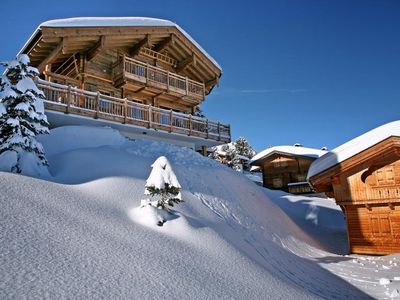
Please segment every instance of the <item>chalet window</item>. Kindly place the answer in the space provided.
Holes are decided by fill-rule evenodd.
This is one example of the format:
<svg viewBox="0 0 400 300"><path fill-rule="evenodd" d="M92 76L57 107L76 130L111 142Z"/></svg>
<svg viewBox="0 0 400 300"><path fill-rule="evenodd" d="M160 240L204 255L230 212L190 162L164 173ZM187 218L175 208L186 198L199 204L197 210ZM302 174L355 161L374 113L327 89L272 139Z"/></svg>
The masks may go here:
<svg viewBox="0 0 400 300"><path fill-rule="evenodd" d="M391 223L388 215L380 215L382 216L376 215L378 216L371 216L370 220L371 228L373 235L386 235L391 234Z"/></svg>
<svg viewBox="0 0 400 300"><path fill-rule="evenodd" d="M287 166L287 161L285 160L279 159L279 158L275 160L274 159L273 164L274 168L282 168Z"/></svg>
<svg viewBox="0 0 400 300"><path fill-rule="evenodd" d="M274 178L272 179L273 187L277 188L281 188L283 185L282 179L280 178Z"/></svg>
<svg viewBox="0 0 400 300"><path fill-rule="evenodd" d="M297 174L297 181L300 182L305 182L306 180L307 174L303 174L305 173L301 174Z"/></svg>
<svg viewBox="0 0 400 300"><path fill-rule="evenodd" d="M376 171L376 175L377 185L380 186L389 185L393 185L395 184L394 171L394 167L393 165L389 165L389 166L382 168Z"/></svg>

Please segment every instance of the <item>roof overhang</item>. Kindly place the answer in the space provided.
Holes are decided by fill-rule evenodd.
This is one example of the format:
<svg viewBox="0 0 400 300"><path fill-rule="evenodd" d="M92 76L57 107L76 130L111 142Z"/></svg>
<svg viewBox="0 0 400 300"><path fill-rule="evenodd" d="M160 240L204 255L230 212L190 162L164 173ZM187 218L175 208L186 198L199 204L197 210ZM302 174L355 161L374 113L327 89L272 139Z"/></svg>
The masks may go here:
<svg viewBox="0 0 400 300"><path fill-rule="evenodd" d="M86 52L95 47L103 37L109 48L118 49L122 51L130 49L147 37L150 37L149 45L157 49L168 47L168 54L182 64L182 72L187 76L206 85L208 92L217 84L222 74L222 68L190 35L179 26L171 21L152 18L135 17L113 18L100 18L86 17L55 20L45 22L39 25L30 38L19 52L19 54L24 53L30 56L32 65L36 67L48 57L62 43L57 60L60 62L70 57L72 54Z"/></svg>

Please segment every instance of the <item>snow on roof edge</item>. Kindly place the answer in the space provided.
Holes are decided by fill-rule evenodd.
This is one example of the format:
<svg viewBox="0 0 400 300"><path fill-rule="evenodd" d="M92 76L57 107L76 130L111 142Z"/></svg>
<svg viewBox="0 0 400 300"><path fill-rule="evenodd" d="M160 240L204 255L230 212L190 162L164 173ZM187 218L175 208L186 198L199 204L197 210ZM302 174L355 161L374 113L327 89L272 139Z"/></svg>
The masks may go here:
<svg viewBox="0 0 400 300"><path fill-rule="evenodd" d="M291 146L275 146L266 149L260 152L251 159L250 164L254 162L269 156L276 153L287 154L291 154L300 156L304 156L314 158L318 158L322 156L328 152L324 150L323 150L305 147Z"/></svg>
<svg viewBox="0 0 400 300"><path fill-rule="evenodd" d="M170 26L175 27L199 49L221 72L222 75L223 69L209 53L203 48L184 30L180 26L173 22L168 20L156 18L144 17L76 17L74 18L70 18L49 20L41 23L31 36L18 53L18 55L22 53L30 42L40 29L42 27L75 27L114 26Z"/></svg>
<svg viewBox="0 0 400 300"><path fill-rule="evenodd" d="M311 165L308 172L307 179L324 171L342 162L367 149L392 136L400 136L400 120L397 121L389 122L363 134L341 145L325 155L314 161Z"/></svg>

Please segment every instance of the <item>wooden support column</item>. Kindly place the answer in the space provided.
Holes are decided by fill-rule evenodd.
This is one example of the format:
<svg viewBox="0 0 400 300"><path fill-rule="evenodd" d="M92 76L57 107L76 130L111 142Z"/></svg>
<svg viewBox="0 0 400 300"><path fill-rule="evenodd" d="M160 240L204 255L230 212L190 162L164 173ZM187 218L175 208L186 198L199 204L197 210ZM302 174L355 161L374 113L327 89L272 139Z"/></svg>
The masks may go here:
<svg viewBox="0 0 400 300"><path fill-rule="evenodd" d="M176 66L176 71L179 72L184 71L188 66L192 64L196 64L196 59L194 53L193 53L188 57L183 60L184 61L179 62L177 68Z"/></svg>
<svg viewBox="0 0 400 300"><path fill-rule="evenodd" d="M64 38L61 38L60 42L58 44L54 50L42 61L38 67L39 74L41 74L44 70L46 66L46 65L50 64L56 60L59 55L63 50L64 46Z"/></svg>
<svg viewBox="0 0 400 300"><path fill-rule="evenodd" d="M52 66L51 64L47 64L45 67L44 73L45 75L45 80L47 81L51 81L51 76L48 75L48 73L51 73Z"/></svg>
<svg viewBox="0 0 400 300"><path fill-rule="evenodd" d="M205 146L201 146L201 154L206 157L207 155L207 147Z"/></svg>
<svg viewBox="0 0 400 300"><path fill-rule="evenodd" d="M152 107L153 106L149 105L149 109L148 111L149 115L149 119L148 128L152 128L152 116L153 118L152 113Z"/></svg>
<svg viewBox="0 0 400 300"><path fill-rule="evenodd" d="M145 38L140 41L137 43L130 49L129 54L132 58L133 57L137 56L140 52L142 48L146 47L150 48L151 44L151 38L149 34L146 34Z"/></svg>
<svg viewBox="0 0 400 300"><path fill-rule="evenodd" d="M104 47L105 49L106 41L106 36L104 35L102 35L96 43L91 49L89 49L86 55L87 62L93 59Z"/></svg>
<svg viewBox="0 0 400 300"><path fill-rule="evenodd" d="M171 34L171 35L162 41L154 47L153 51L160 52L166 48L171 44L174 44L175 41L174 34Z"/></svg>

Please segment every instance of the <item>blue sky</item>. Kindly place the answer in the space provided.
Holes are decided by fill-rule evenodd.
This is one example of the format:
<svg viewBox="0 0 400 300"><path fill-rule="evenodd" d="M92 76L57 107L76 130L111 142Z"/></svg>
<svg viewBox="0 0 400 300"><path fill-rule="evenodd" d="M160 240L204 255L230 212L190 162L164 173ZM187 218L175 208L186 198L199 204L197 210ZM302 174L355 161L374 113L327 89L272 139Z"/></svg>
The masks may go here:
<svg viewBox="0 0 400 300"><path fill-rule="evenodd" d="M400 107L400 0L302 0L224 1L209 0L197 1L125 1L121 0L105 1L43 1L17 1L1 0L0 5L1 17L0 21L1 33L0 60L12 59L38 25L42 22L51 19L82 16L145 16L169 19L180 25L218 61L224 71L220 84L206 100L203 109L207 117L231 124L233 139L243 135L259 151L269 146L299 143L311 147L327 146L331 149L357 136L382 124L399 119Z"/></svg>

